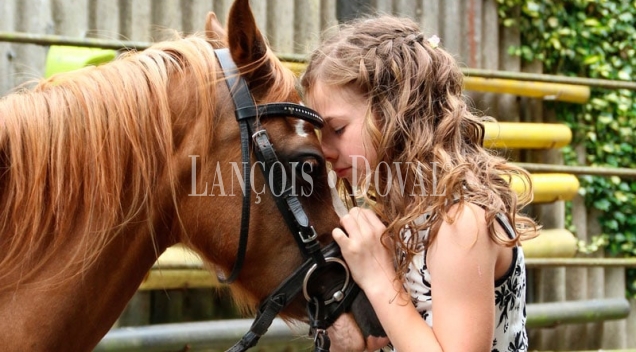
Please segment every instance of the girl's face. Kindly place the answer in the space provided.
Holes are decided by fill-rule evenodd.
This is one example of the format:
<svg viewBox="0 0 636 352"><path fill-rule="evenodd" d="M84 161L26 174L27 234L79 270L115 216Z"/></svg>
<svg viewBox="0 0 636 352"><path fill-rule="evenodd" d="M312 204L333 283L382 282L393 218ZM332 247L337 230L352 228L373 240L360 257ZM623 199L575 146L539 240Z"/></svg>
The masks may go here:
<svg viewBox="0 0 636 352"><path fill-rule="evenodd" d="M370 139L364 129L365 121L367 114L367 102L365 98L354 90L340 87L325 85L321 81L317 81L308 97L308 104L325 119L325 126L321 132L322 149L326 159L340 178L345 178L354 186L371 172L370 167L374 165L377 153L372 148Z"/></svg>

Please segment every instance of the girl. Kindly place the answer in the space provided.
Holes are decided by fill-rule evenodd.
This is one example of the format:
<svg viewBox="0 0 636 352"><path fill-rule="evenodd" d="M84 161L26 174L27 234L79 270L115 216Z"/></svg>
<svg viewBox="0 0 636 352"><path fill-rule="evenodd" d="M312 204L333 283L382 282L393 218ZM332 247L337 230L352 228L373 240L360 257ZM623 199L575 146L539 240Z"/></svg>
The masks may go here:
<svg viewBox="0 0 636 352"><path fill-rule="evenodd" d="M340 220L344 230L336 229L333 234L356 281L368 297L391 343L389 347L397 351L526 351L528 346L525 324L525 268L520 239L534 235L539 228L533 220L518 213L532 195L529 175L523 170L490 153L482 147L485 120L472 115L462 98L462 73L453 57L439 46L437 37L426 38L414 22L406 18L382 16L357 20L342 26L314 52L302 80L306 102L325 118L326 125L322 132L322 146L325 157L342 182L361 190L369 209L354 207ZM363 350L366 344L361 339L332 333L332 348L340 350ZM519 196L509 187L510 177L520 177L527 189ZM380 349L379 339L367 340L366 350ZM347 320L335 323L341 327Z"/></svg>

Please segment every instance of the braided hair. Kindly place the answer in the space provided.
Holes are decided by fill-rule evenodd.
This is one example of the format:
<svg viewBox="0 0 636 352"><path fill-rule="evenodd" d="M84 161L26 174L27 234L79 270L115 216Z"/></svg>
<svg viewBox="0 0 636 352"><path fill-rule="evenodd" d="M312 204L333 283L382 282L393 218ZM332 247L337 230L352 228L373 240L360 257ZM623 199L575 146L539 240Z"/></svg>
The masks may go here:
<svg viewBox="0 0 636 352"><path fill-rule="evenodd" d="M403 279L410 260L423 240L425 245L433 241L443 221L454 221L448 212L450 205L458 203L460 207L467 202L481 205L486 211L486 219L491 239L497 243L509 246L517 245L522 237L533 237L538 229L533 219L520 214L520 209L531 201L532 187L528 173L483 148L484 131L483 122L494 120L485 116L480 117L470 111L463 97L463 75L454 57L431 39L427 39L413 20L386 15L364 18L342 24L327 36L320 48L313 52L301 82L306 97L311 100L312 88L318 80L326 85L346 88L364 96L369 104L364 130L370 137L371 146L377 153L376 165L371 165L376 174L365 181L377 195L372 203L374 210L387 226L382 243L393 243L400 257L398 270L399 278ZM495 218L496 213L503 213L516 228L517 236L512 239L496 231ZM432 228L427 239L403 238L402 231L407 227L414 230ZM510 188L511 177L520 177L526 189L518 195ZM415 221L424 213L431 214L426 221Z"/></svg>

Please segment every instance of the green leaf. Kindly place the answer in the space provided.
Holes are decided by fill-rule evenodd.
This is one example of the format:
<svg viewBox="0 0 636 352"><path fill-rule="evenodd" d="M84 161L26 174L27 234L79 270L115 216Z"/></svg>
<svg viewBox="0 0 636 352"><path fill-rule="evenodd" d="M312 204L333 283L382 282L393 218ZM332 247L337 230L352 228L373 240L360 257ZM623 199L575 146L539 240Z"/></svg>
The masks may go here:
<svg viewBox="0 0 636 352"><path fill-rule="evenodd" d="M628 81L631 80L631 74L625 70L622 70L618 72L618 77L619 79Z"/></svg>
<svg viewBox="0 0 636 352"><path fill-rule="evenodd" d="M622 224L625 222L626 218L626 217L623 213L619 212L615 212L614 211L613 216L616 220L617 221Z"/></svg>
<svg viewBox="0 0 636 352"><path fill-rule="evenodd" d="M586 57L583 62L584 65L591 65L598 62L602 59L600 55L593 55Z"/></svg>
<svg viewBox="0 0 636 352"><path fill-rule="evenodd" d="M634 18L634 16L629 12L623 12L625 13L621 13L618 17L618 19L624 22L633 22Z"/></svg>
<svg viewBox="0 0 636 352"><path fill-rule="evenodd" d="M606 144L602 146L602 150L608 153L612 153L614 152L614 148L612 144Z"/></svg>
<svg viewBox="0 0 636 352"><path fill-rule="evenodd" d="M585 20L584 23L586 26L593 27L599 26L600 24L598 20L593 18L589 18Z"/></svg>
<svg viewBox="0 0 636 352"><path fill-rule="evenodd" d="M601 115L600 117L599 115L598 122L600 122L602 124L609 124L613 120L612 116L605 115Z"/></svg>
<svg viewBox="0 0 636 352"><path fill-rule="evenodd" d="M614 193L614 195L615 199L621 202L627 202L628 200L627 196L623 193L619 191L618 191Z"/></svg>
<svg viewBox="0 0 636 352"><path fill-rule="evenodd" d="M560 50L562 48L561 43L557 38L553 38L549 41L556 50Z"/></svg>
<svg viewBox="0 0 636 352"><path fill-rule="evenodd" d="M600 110L601 110L608 106L608 104L605 100L597 98L593 98L590 102L591 104Z"/></svg>
<svg viewBox="0 0 636 352"><path fill-rule="evenodd" d="M600 199L593 202L594 207L599 210L605 211L609 210L610 204L610 202L606 199Z"/></svg>
<svg viewBox="0 0 636 352"><path fill-rule="evenodd" d="M503 21L504 28L505 27L511 27L515 25L516 23L516 21L515 20L511 18L508 18Z"/></svg>
<svg viewBox="0 0 636 352"><path fill-rule="evenodd" d="M624 142L620 144L620 150L626 153L632 153L633 151L633 146L627 143L624 143Z"/></svg>

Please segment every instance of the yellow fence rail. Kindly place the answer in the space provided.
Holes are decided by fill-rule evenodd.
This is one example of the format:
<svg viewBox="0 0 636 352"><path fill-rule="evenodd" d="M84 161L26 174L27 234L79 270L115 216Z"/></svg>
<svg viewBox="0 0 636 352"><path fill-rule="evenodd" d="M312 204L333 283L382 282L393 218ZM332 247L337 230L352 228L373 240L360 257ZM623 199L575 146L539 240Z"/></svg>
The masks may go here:
<svg viewBox="0 0 636 352"><path fill-rule="evenodd" d="M537 98L545 100L551 100L583 104L589 100L590 94L590 90L589 86L576 85L556 83L529 81L523 81L508 79L502 79L475 77L464 77L464 89L471 91L501 93Z"/></svg>
<svg viewBox="0 0 636 352"><path fill-rule="evenodd" d="M572 200L578 192L580 184L577 177L571 174L549 173L542 174L536 173L530 175L533 188L533 203L548 203L565 200ZM528 186L519 178L515 177L511 181L512 188L519 193L525 190Z"/></svg>
<svg viewBox="0 0 636 352"><path fill-rule="evenodd" d="M498 122L494 123L486 123L485 127L484 146L495 149L545 149L560 148L569 144L572 139L572 132L570 128L564 124L556 123L537 123Z"/></svg>

